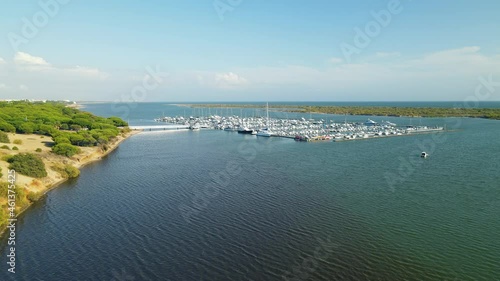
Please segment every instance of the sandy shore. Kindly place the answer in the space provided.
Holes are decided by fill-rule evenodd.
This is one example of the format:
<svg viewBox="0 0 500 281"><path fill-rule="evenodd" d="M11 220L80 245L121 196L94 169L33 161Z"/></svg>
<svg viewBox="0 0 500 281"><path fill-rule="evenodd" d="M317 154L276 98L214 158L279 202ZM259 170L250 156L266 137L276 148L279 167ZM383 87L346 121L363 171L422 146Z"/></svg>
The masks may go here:
<svg viewBox="0 0 500 281"><path fill-rule="evenodd" d="M6 144L10 150L0 149L0 157L7 155L14 155L20 153L32 153L41 157L46 166L47 176L43 178L37 179L16 173L16 185L23 187L30 191L44 194L51 189L55 187L59 184L67 180L50 167L59 164L69 164L79 169L88 164L99 160L117 148L121 142L133 135L140 133L142 131L131 131L123 136L119 135L114 141L110 142L108 150L104 151L98 147L81 147L81 153L77 154L70 158L57 155L51 152L51 147L53 143L51 137L29 134L30 135L8 133L11 143ZM8 162L0 160L0 167L3 175L0 179L2 181L7 181ZM14 140L21 140L23 144L14 144ZM40 148L42 152L36 152L36 148ZM14 146L20 150L11 150ZM17 214L18 215L28 208L29 206ZM1 147L5 144L0 144Z"/></svg>

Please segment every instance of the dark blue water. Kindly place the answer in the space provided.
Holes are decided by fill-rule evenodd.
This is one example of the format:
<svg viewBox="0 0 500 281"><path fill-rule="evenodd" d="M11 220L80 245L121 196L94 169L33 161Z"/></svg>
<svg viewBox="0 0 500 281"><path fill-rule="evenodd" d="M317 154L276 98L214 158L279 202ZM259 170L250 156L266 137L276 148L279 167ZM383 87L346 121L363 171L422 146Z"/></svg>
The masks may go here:
<svg viewBox="0 0 500 281"><path fill-rule="evenodd" d="M500 121L478 119L422 119L394 118L398 123L413 122L443 124L459 129L440 136L425 135L338 143L301 143L279 138L264 139L221 131L148 132L133 136L106 158L83 169L80 177L55 189L22 216L17 232L18 265L15 277L6 273L6 264L0 275L0 280L287 280L420 280L496 280L500 273L500 224L498 218L500 207ZM184 108L144 103L130 111L129 118L132 124L147 124L150 116L183 114ZM90 105L85 109L101 115L115 115L109 104ZM427 160L417 157L423 146L431 155ZM3 239L3 257L8 253ZM321 115L325 119L340 117Z"/></svg>

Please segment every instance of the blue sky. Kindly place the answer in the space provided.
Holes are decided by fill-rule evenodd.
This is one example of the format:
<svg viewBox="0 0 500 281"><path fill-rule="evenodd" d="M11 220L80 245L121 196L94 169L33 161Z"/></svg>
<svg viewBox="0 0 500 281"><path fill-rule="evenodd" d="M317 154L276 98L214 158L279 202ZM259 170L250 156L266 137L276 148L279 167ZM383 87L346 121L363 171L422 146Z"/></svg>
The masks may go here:
<svg viewBox="0 0 500 281"><path fill-rule="evenodd" d="M36 98L93 100L180 101L262 101L311 100L315 101L398 100L462 100L474 93L479 77L492 75L494 81L500 81L499 1L425 1L397 0L375 1L223 0L177 1L112 1L43 0L39 1L4 1L0 15L0 98ZM356 27L370 39L368 45L356 45ZM373 13L389 15L390 20L383 22L377 20ZM27 21L35 27L36 32L24 33ZM155 79L147 68L162 72ZM357 52L347 55L345 46L355 48ZM499 90L488 99L500 100ZM152 86L144 91L144 79ZM49 3L50 9L44 9L40 3ZM370 36L366 28L375 26ZM44 14L49 21L43 22Z"/></svg>

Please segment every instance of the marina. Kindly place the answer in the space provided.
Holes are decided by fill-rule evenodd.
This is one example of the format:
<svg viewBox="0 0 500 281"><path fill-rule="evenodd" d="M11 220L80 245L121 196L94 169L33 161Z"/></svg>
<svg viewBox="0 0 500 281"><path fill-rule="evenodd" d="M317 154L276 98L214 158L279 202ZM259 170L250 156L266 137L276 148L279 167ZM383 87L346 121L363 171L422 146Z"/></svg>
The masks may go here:
<svg viewBox="0 0 500 281"><path fill-rule="evenodd" d="M387 280L392 281L465 281L500 280L500 100L500 39L494 36L500 28L500 1L367 1L254 1L232 0L192 1L4 1L1 29L10 43L0 54L0 246L3 266L0 281L40 280L271 281Z"/></svg>
<svg viewBox="0 0 500 281"><path fill-rule="evenodd" d="M305 114L288 114L272 111L268 125L265 109L255 114L253 109L233 110L235 114L203 113L161 103L146 103L138 106L129 117L130 128L145 130L123 142L118 149L94 164L85 166L77 180L70 180L47 193L47 197L27 210L19 222L17 233L20 270L12 280L32 280L34 275L41 280L112 280L124 267L134 280L162 280L163 276L171 276L171 280L278 280L277 275L291 271L301 255L313 254L318 245L337 245L325 261L319 261L312 280L496 280L500 273L494 265L500 258L500 243L491 237L500 232L498 221L498 160L498 141L500 137L497 121L471 118L460 119L461 126L456 128L457 119ZM273 133L296 122L295 126L316 127L335 137L335 128L367 127L366 131L381 132L384 125L400 130L402 134L335 141L299 142L274 136L267 138L250 134L266 127ZM432 135L420 135L426 130L410 130L404 135L407 126L444 126L448 131L435 148L429 141ZM97 246L88 248L88 256L97 257L84 264L74 259L68 259L66 254L81 251L81 241L95 241ZM115 115L112 104L88 104L86 111L105 116ZM234 129L243 120L251 133L244 133ZM8 239L4 239L4 257L10 253ZM199 123L200 129L189 130L189 123ZM159 120L161 116L170 116L173 124ZM228 174L234 166L241 172L235 176ZM199 193L212 195L199 203ZM11 280L6 270L0 280ZM212 189L216 180L221 183L218 190ZM205 255L206 261L198 263L200 255ZM254 274L245 279L241 272ZM402 176L404 181L390 182ZM428 158L420 158L423 151Z"/></svg>
<svg viewBox="0 0 500 281"><path fill-rule="evenodd" d="M369 119L365 122L336 122L333 120L296 118L298 119L269 118L268 113L266 117L243 117L235 115L229 116L224 116L214 115L203 117L186 117L180 116L171 117L165 116L154 120L159 123L164 123L167 125L155 126L143 126L145 130L166 129L185 129L196 130L205 129L220 130L230 132L237 132L241 134L250 134L259 137L279 137L308 142L313 141L347 141L399 136L403 136L444 131L445 127L438 126L412 125L400 125L387 121L377 122ZM142 129L137 126L132 129Z"/></svg>

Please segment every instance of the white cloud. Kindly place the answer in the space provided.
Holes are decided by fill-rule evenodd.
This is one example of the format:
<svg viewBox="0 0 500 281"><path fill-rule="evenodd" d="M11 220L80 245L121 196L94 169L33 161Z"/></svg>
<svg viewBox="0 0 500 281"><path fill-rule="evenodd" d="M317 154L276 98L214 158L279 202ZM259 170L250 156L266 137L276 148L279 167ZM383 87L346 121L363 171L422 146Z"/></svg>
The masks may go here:
<svg viewBox="0 0 500 281"><path fill-rule="evenodd" d="M338 64L343 62L343 59L337 57L333 57L328 60L328 61L333 64Z"/></svg>
<svg viewBox="0 0 500 281"><path fill-rule="evenodd" d="M424 57L414 62L423 64L442 65L454 65L458 63L463 64L470 64L466 67L470 67L472 63L474 65L487 63L492 59L485 56L480 53L480 47L476 46L466 47L458 49L453 49L435 52L430 54L425 55Z"/></svg>
<svg viewBox="0 0 500 281"><path fill-rule="evenodd" d="M215 74L215 82L218 87L223 88L232 88L240 86L245 85L249 82L244 78L232 72L227 72L229 73L219 73ZM197 79L200 80L200 78L198 75Z"/></svg>
<svg viewBox="0 0 500 281"><path fill-rule="evenodd" d="M52 64L44 58L23 52L17 52L13 57L12 64L6 68L0 65L0 82L7 81L9 85L2 86L0 98L17 98L20 92L28 98L44 98L67 99L69 94L70 98L88 99L88 93L100 93L91 99L100 99L114 90L119 87L120 84L125 82L125 79L121 80L109 81L109 74L94 67L59 65Z"/></svg>
<svg viewBox="0 0 500 281"><path fill-rule="evenodd" d="M17 70L21 71L38 72L42 72L47 75L68 76L85 77L90 78L105 79L109 77L108 73L103 72L96 68L79 66L70 67L60 66L55 66L47 62L44 58L31 55L27 53L21 52L17 52L14 57L14 62L17 66Z"/></svg>
<svg viewBox="0 0 500 281"><path fill-rule="evenodd" d="M2 64L6 64L6 62L1 56L0 58L0 66Z"/></svg>
<svg viewBox="0 0 500 281"><path fill-rule="evenodd" d="M17 52L15 55L13 60L18 70L23 71L49 71L54 69L54 67L49 64L46 60L41 57L34 56L27 53L21 52Z"/></svg>
<svg viewBox="0 0 500 281"><path fill-rule="evenodd" d="M0 91L2 89L6 89L7 88L6 84L2 83L0 83Z"/></svg>
<svg viewBox="0 0 500 281"><path fill-rule="evenodd" d="M21 52L17 52L14 57L14 61L16 64L23 65L35 65L46 66L50 66L50 64L44 59L40 57L33 56L27 53Z"/></svg>
<svg viewBox="0 0 500 281"><path fill-rule="evenodd" d="M378 52L374 55L377 55L375 56L379 58L396 57L400 57L401 55L401 53L397 52Z"/></svg>
<svg viewBox="0 0 500 281"><path fill-rule="evenodd" d="M75 66L77 67L63 69L63 71L65 71L71 74L76 74L91 77L97 77L101 79L105 79L111 76L107 73L103 72L96 68L91 68L87 67Z"/></svg>

